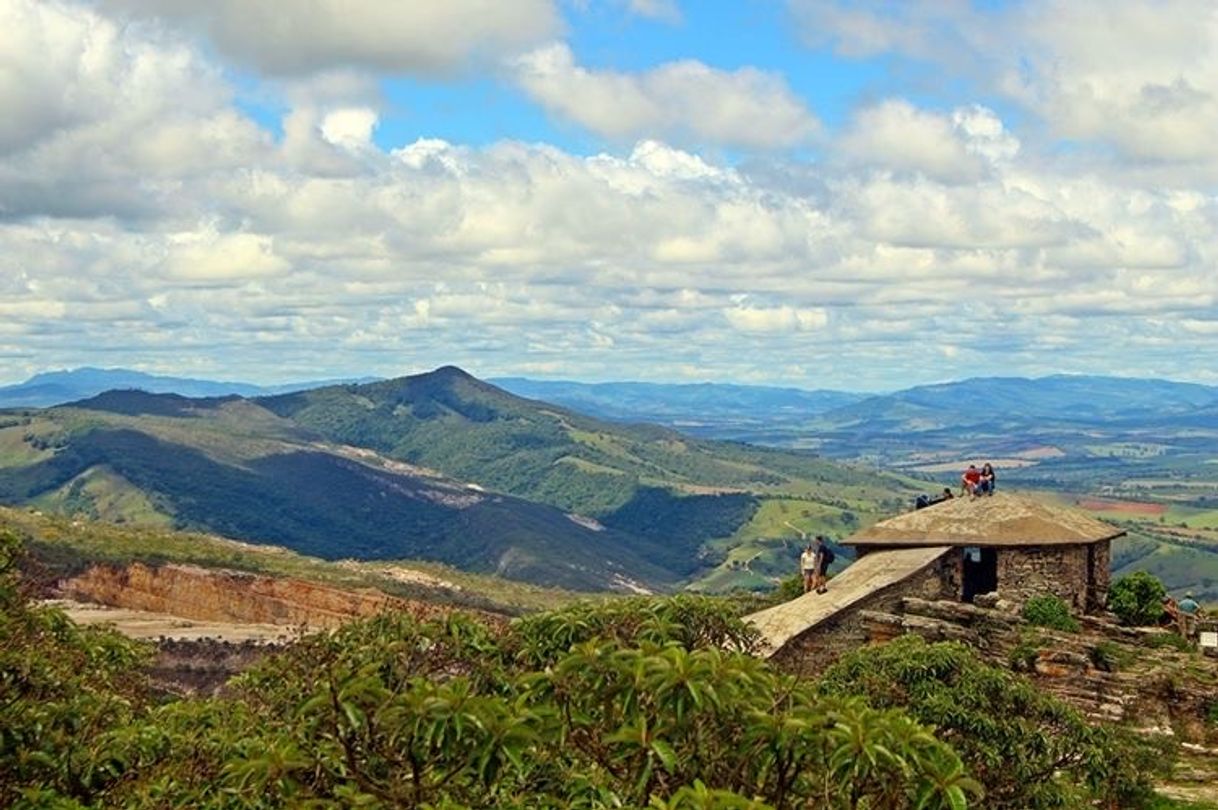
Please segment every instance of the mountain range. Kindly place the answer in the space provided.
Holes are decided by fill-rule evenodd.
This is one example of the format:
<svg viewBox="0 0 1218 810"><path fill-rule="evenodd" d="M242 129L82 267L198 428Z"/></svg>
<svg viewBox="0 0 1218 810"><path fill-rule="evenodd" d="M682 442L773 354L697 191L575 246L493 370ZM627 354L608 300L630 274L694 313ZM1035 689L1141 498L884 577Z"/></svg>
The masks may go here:
<svg viewBox="0 0 1218 810"><path fill-rule="evenodd" d="M85 367L71 370L50 371L37 374L23 382L0 387L0 408L29 407L46 407L85 399L107 391L132 389L153 393L172 393L190 397L213 397L236 395L248 397L288 392L343 382L365 382L375 378L362 378L354 380L317 380L273 386L263 386L240 382L221 382L199 379L157 375L117 368L108 369Z"/></svg>
<svg viewBox="0 0 1218 810"><path fill-rule="evenodd" d="M741 431L763 432L857 403L866 398L863 394L829 390L805 390L796 388L715 383L671 384L640 382L587 383L507 377L488 380L517 395L550 402L601 418L619 421L658 423L706 437L732 434Z"/></svg>
<svg viewBox="0 0 1218 810"><path fill-rule="evenodd" d="M0 501L58 512L199 530L270 543L329 558L427 558L475 571L579 589L762 588L789 572L797 533L844 534L907 506L912 494L952 484L968 461L993 460L1004 486L1051 491L1137 530L1121 550L1121 566L1154 570L1175 584L1218 592L1218 388L1187 383L1104 377L980 378L877 395L726 385L593 384L503 379L494 386L451 367L425 375L254 395L239 384L159 378L156 383L224 395L199 397L131 390L142 378L124 375L122 388L51 409L0 412ZM118 378L88 369L32 380L97 386Z"/></svg>
<svg viewBox="0 0 1218 810"><path fill-rule="evenodd" d="M431 559L469 570L585 590L659 590L696 579L727 562L733 538L773 501L800 508L793 518L831 517L847 530L870 510L890 509L907 499L902 480L835 464L805 453L693 439L661 427L609 423L509 393L448 366L427 374L370 383L335 385L266 397L191 397L120 389L56 408L0 412L0 503L197 530L279 545L324 558ZM781 546L770 564L785 569L790 551ZM750 577L768 576L760 567Z"/></svg>
<svg viewBox="0 0 1218 810"><path fill-rule="evenodd" d="M487 379L488 383L523 398L539 400L605 420L651 423L674 427L693 435L754 441L768 433L781 436L787 431L851 429L863 433L915 430L922 431L979 425L994 418L1029 423L1197 422L1204 425L1218 413L1218 387L1164 380L1081 375L1054 375L1037 378L991 377L918 386L883 394L715 383L671 384L640 382L589 383L508 377ZM156 375L123 369L83 368L40 373L21 383L0 387L0 407L46 407L85 399L110 390L132 389L194 397L240 396L250 398L314 389L339 384L376 382L378 377L312 381L273 386Z"/></svg>

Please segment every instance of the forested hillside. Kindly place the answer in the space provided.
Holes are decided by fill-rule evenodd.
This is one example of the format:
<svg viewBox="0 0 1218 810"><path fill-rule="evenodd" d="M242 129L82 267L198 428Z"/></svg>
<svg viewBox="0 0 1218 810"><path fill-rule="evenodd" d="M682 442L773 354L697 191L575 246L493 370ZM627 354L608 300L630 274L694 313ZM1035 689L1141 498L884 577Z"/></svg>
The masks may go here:
<svg viewBox="0 0 1218 810"><path fill-rule="evenodd" d="M202 530L286 547L324 558L414 558L440 561L463 569L579 589L657 590L708 576L716 586L763 585L790 567L792 525L831 527L841 534L905 501L901 481L828 462L807 454L693 440L663 428L608 424L545 404L517 398L453 368L374 384L337 386L252 401L235 397L196 399L117 390L66 407L0 413L0 502L111 520ZM736 563L735 549L759 544L746 568Z"/></svg>
<svg viewBox="0 0 1218 810"><path fill-rule="evenodd" d="M23 807L298 807L302 806L568 808L880 808L891 809L1153 807L1152 774L1171 760L1119 728L1090 728L1079 715L1010 673L987 666L960 644L928 646L914 638L851 656L819 683L782 674L748 654L754 637L726 602L688 596L665 600L630 600L530 616L502 631L459 616L424 625L404 615L387 615L302 640L236 680L217 698L168 700L152 692L144 668L151 650L109 631L76 627L57 610L29 606L13 574L19 547L0 532L0 688L6 715L0 742L0 805ZM883 672L889 688L880 690L875 673Z"/></svg>

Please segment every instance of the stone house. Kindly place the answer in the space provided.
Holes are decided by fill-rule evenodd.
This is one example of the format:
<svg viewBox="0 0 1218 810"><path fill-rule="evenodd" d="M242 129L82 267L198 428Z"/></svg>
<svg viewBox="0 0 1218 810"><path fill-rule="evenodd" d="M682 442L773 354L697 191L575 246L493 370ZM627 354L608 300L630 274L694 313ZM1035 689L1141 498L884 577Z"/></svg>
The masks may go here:
<svg viewBox="0 0 1218 810"><path fill-rule="evenodd" d="M1038 594L1055 594L1080 614L1103 610L1110 581L1110 542L1125 532L1076 510L1017 495L997 493L992 496L958 498L885 520L861 531L843 542L857 550L859 559L879 551L909 548L948 547L951 551L942 559L941 598L971 602L976 595L997 591L1005 599L1019 604Z"/></svg>
<svg viewBox="0 0 1218 810"><path fill-rule="evenodd" d="M842 541L857 550L857 560L830 581L827 594L811 593L746 617L762 634L763 653L778 660L818 670L843 651L869 640L862 613L899 611L903 599L971 601L978 595L994 592L1015 606L1040 593L1058 595L1075 613L1100 612L1106 603L1110 574L1110 541L1125 532L1080 512L1024 496L1000 492L988 497L954 499L884 520Z"/></svg>

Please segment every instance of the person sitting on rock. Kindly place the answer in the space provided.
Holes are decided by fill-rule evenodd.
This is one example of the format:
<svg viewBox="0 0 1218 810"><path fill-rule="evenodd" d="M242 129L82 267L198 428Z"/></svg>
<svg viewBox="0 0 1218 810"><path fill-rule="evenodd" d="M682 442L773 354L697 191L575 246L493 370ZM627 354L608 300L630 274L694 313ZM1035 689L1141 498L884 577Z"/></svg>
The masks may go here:
<svg viewBox="0 0 1218 810"><path fill-rule="evenodd" d="M961 478L962 488L962 494L976 495L976 489L981 480L981 472L974 464L970 464L968 468L963 474Z"/></svg>
<svg viewBox="0 0 1218 810"><path fill-rule="evenodd" d="M976 494L983 494L992 495L995 489L996 483L996 475L992 466L989 462L986 462L981 469L981 476L977 488Z"/></svg>
<svg viewBox="0 0 1218 810"><path fill-rule="evenodd" d="M1179 628L1181 624L1181 615L1178 604L1174 598L1169 595L1164 595L1162 599L1162 606L1163 612L1161 616L1160 623L1162 626Z"/></svg>

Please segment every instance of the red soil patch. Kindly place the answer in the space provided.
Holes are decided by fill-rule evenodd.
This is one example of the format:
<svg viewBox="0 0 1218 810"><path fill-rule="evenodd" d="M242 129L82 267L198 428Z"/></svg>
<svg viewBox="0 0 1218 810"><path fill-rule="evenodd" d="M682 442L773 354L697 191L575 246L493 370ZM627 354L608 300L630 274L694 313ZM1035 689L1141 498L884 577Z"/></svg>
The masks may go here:
<svg viewBox="0 0 1218 810"><path fill-rule="evenodd" d="M1165 513L1168 507L1163 504L1145 502L1105 500L1101 499L1081 499L1076 501L1076 505L1083 509L1099 512L1113 512L1131 514L1153 515L1157 516Z"/></svg>

